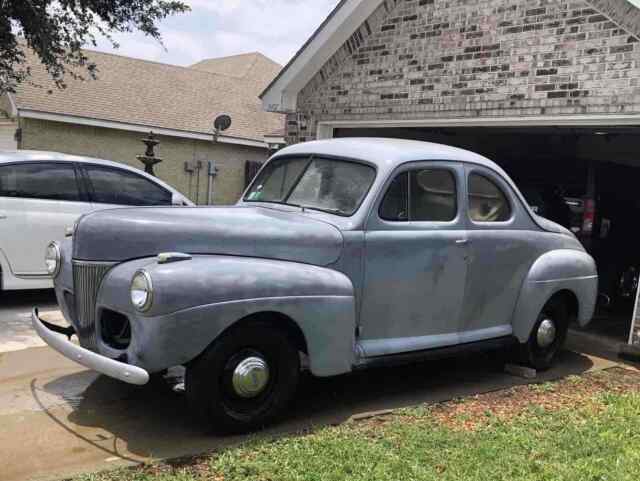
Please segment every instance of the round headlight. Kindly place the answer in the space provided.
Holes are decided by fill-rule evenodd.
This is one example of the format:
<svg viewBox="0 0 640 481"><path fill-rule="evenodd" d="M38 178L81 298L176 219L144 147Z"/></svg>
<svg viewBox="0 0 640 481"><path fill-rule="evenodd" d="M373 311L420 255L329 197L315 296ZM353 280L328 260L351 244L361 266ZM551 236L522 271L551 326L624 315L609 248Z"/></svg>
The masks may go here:
<svg viewBox="0 0 640 481"><path fill-rule="evenodd" d="M140 270L135 273L132 279L130 290L131 302L136 309L143 312L149 310L152 304L153 298L153 289L150 275L145 270Z"/></svg>
<svg viewBox="0 0 640 481"><path fill-rule="evenodd" d="M47 271L50 276L55 278L58 274L60 270L61 264L61 253L59 245L57 242L52 242L46 247L45 258L45 263Z"/></svg>

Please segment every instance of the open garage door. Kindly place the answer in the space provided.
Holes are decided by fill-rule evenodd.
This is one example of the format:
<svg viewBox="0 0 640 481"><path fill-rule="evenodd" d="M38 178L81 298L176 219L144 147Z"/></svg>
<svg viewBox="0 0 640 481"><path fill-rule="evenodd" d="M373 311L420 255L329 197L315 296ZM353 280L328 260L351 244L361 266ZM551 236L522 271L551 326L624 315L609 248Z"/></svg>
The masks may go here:
<svg viewBox="0 0 640 481"><path fill-rule="evenodd" d="M394 128L390 127L342 128L334 130L334 137L381 137L402 138L447 144L477 152L495 161L512 177L534 209L540 214L564 225L575 233L598 262L602 296L598 316L592 328L602 334L624 341L628 338L640 264L639 222L640 216L640 126L619 127L426 127Z"/></svg>

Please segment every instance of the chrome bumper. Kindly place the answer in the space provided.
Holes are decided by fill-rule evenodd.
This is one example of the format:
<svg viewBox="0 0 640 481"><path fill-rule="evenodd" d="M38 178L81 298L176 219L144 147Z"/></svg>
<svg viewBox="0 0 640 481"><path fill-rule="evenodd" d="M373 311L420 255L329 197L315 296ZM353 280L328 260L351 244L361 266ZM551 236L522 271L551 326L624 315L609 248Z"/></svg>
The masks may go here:
<svg viewBox="0 0 640 481"><path fill-rule="evenodd" d="M88 368L108 376L125 382L130 384L141 385L148 383L149 379L149 375L147 371L141 368L117 361L93 352L79 346L75 344L49 329L44 325L38 314L38 310L35 307L32 312L32 323L34 328L40 337L51 347L66 357Z"/></svg>

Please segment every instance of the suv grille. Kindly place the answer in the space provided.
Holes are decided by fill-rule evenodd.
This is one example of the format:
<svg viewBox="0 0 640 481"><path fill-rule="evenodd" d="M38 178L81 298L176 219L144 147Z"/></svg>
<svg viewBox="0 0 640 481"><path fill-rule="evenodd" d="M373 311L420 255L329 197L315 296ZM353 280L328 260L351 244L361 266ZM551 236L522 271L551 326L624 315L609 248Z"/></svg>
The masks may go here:
<svg viewBox="0 0 640 481"><path fill-rule="evenodd" d="M78 336L81 346L94 351L97 349L96 325L96 304L98 291L103 278L114 264L110 263L76 261L72 261L73 269L73 277L75 301L75 315L78 326Z"/></svg>

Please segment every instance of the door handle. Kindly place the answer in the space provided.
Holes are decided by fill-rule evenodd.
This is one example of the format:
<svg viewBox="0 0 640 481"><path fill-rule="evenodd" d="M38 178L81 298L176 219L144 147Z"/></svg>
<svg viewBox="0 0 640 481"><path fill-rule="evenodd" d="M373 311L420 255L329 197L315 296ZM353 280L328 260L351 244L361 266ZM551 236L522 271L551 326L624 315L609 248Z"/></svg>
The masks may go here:
<svg viewBox="0 0 640 481"><path fill-rule="evenodd" d="M0 214L0 219L6 219L7 217L5 214L1 213Z"/></svg>
<svg viewBox="0 0 640 481"><path fill-rule="evenodd" d="M454 243L459 246L466 246L471 242L467 239L459 239Z"/></svg>

